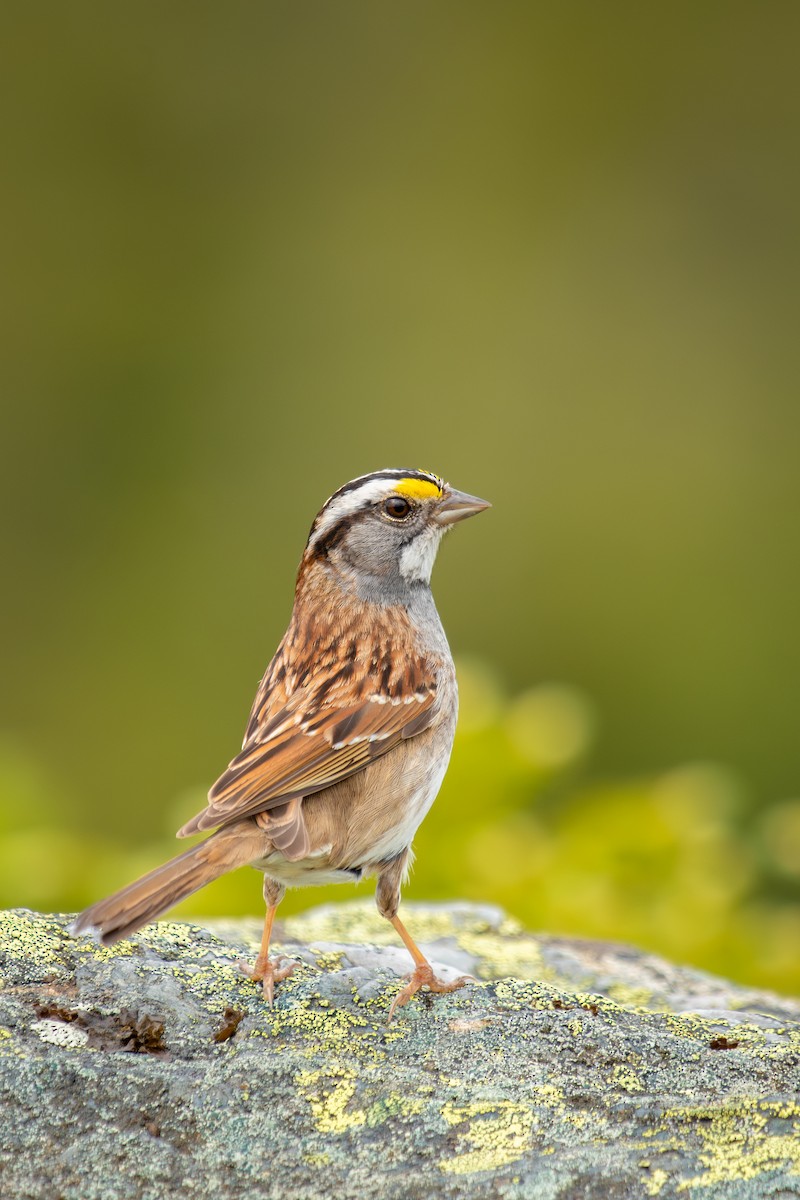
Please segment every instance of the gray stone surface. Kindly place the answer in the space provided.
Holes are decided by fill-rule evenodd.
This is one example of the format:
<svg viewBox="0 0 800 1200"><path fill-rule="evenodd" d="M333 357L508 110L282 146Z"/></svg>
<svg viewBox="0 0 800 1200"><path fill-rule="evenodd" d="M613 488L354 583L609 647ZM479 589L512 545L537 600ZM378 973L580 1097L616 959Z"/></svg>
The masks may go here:
<svg viewBox="0 0 800 1200"><path fill-rule="evenodd" d="M282 923L279 946L303 964L280 988L272 1012L236 966L239 957L252 957L260 930L255 922L217 922L210 928L164 922L109 950L66 935L64 918L14 911L0 914L0 1197L4 1200L153 1200L170 1195L227 1197L498 1197L555 1200L655 1197L787 1199L800 1196L800 1004L748 989L618 946L527 934L493 908L461 905L404 909L409 925L441 968L474 973L480 981L450 996L418 996L386 1027L388 1008L409 962L369 903L322 908Z"/></svg>

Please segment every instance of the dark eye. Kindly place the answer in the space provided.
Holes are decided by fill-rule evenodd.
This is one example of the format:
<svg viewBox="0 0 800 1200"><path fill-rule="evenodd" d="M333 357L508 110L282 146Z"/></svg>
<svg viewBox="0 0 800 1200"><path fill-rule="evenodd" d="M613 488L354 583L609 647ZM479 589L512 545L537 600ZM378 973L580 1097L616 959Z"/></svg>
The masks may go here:
<svg viewBox="0 0 800 1200"><path fill-rule="evenodd" d="M384 501L383 508L386 515L394 519L403 519L411 512L411 505L409 501L401 496L391 496Z"/></svg>

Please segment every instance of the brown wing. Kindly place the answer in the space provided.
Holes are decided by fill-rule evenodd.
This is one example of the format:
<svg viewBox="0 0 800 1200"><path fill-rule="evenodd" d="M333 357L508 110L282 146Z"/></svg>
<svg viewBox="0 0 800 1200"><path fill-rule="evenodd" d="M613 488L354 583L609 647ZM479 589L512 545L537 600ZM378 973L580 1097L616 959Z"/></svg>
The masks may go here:
<svg viewBox="0 0 800 1200"><path fill-rule="evenodd" d="M288 802L324 789L358 772L405 739L423 731L432 721L437 707L437 663L411 654L411 631L404 610L381 610L370 612L370 642L354 637L334 604L317 603L315 622L301 627L295 618L262 680L252 709L242 749L210 791L208 807L179 830L179 837L224 825L260 813L274 813L269 826L288 820L285 836L291 840L299 812L297 805L286 808Z"/></svg>
<svg viewBox="0 0 800 1200"><path fill-rule="evenodd" d="M309 713L302 705L290 704L272 719L264 735L251 738L210 791L208 807L180 830L179 837L218 827L277 807L298 796L305 796L329 787L362 769L402 741L426 729L434 716L436 701L435 689L431 685L423 692L416 692L410 700L392 699L380 691L349 707L324 706Z"/></svg>

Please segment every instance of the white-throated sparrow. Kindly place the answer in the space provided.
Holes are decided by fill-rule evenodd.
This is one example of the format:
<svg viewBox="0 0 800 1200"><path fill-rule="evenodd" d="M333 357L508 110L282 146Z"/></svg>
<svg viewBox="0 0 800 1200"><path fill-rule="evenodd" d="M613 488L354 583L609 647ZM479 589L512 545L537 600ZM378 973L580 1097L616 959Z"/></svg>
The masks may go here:
<svg viewBox="0 0 800 1200"><path fill-rule="evenodd" d="M267 911L260 953L250 975L261 983L271 1004L275 984L295 969L268 958L274 912L287 887L377 877L376 901L380 913L393 924L414 960L415 970L391 1007L404 1004L422 987L449 992L465 982L441 983L397 916L401 883L409 867L412 839L438 792L447 767L457 720L458 700L454 664L430 589L430 575L441 538L453 524L490 506L487 502L453 489L429 471L388 469L354 479L332 495L314 521L300 565L290 625L258 688L241 751L209 792L209 805L179 831L178 837L214 829L212 836L110 897L91 906L74 920L73 933L95 930L107 946L125 937L223 873L249 863L263 871Z"/></svg>

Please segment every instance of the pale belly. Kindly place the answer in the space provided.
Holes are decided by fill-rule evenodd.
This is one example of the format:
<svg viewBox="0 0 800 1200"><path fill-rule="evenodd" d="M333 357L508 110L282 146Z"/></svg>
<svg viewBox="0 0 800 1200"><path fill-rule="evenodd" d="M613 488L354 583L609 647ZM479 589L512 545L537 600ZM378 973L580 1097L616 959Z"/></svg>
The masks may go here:
<svg viewBox="0 0 800 1200"><path fill-rule="evenodd" d="M289 861L277 851L252 864L287 887L312 886L354 881L377 872L380 866L410 848L416 831L436 798L448 765L455 723L451 725L431 735L431 753L420 755L420 747L408 745L403 754L393 753L375 763L359 776L306 799L304 809L313 847L312 853L299 861Z"/></svg>

